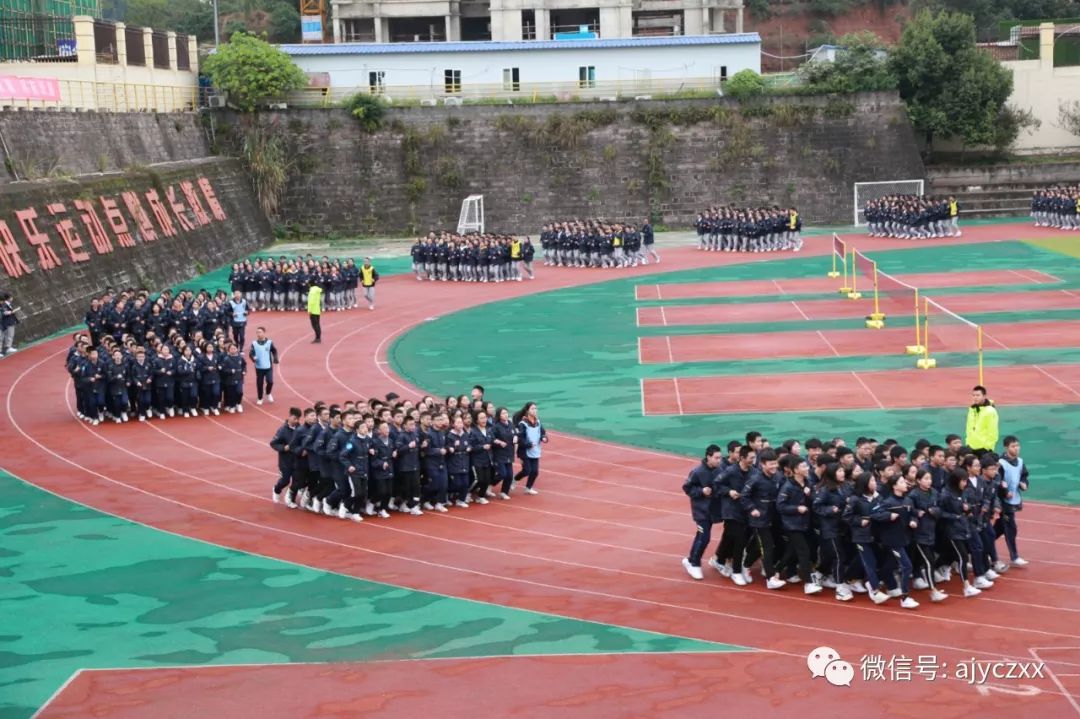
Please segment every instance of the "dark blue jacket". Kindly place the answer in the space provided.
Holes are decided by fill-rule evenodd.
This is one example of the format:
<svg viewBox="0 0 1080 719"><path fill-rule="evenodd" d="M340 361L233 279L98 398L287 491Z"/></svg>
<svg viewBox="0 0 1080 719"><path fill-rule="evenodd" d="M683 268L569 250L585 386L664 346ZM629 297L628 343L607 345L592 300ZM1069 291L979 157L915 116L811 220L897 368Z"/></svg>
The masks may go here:
<svg viewBox="0 0 1080 719"><path fill-rule="evenodd" d="M153 380L154 387L165 387L173 383L175 379L175 366L174 359L170 356L169 358L155 357L152 362Z"/></svg>
<svg viewBox="0 0 1080 719"><path fill-rule="evenodd" d="M482 430L477 426L473 426L468 433L468 437L470 448L469 458L472 467L477 468L491 467L493 463L494 431L490 424Z"/></svg>
<svg viewBox="0 0 1080 719"><path fill-rule="evenodd" d="M913 505L919 526L915 531L915 540L918 544L933 545L936 540L936 530L937 520L941 513L939 505L939 491L931 487L930 491L924 491L918 488L913 489L908 495Z"/></svg>
<svg viewBox="0 0 1080 719"><path fill-rule="evenodd" d="M422 433L424 445L422 449L425 470L429 476L433 473L446 472L446 455L442 452L446 447L446 435L433 427Z"/></svg>
<svg viewBox="0 0 1080 719"><path fill-rule="evenodd" d="M876 494L871 498L860 495L853 495L849 497L843 516L851 530L851 539L853 543L865 545L872 544L874 540L872 521L865 526L861 523L864 519L871 520L881 501L881 497Z"/></svg>
<svg viewBox="0 0 1080 719"><path fill-rule="evenodd" d="M968 520L970 509L964 510L965 499L949 487L943 490L939 500L940 518L946 522L946 532L949 540L968 540L970 536L970 528Z"/></svg>
<svg viewBox="0 0 1080 719"><path fill-rule="evenodd" d="M729 494L733 490L741 495L741 493L754 470L754 466L744 473L737 463L728 466L719 476L714 484L721 497L721 517L725 521L747 522L747 516L739 499L733 499Z"/></svg>
<svg viewBox="0 0 1080 719"><path fill-rule="evenodd" d="M809 484L800 485L792 478L786 478L780 486L777 495L776 506L779 513L783 530L787 532L801 532L810 530L811 516L812 490ZM799 507L805 507L804 512L799 512Z"/></svg>
<svg viewBox="0 0 1080 719"><path fill-rule="evenodd" d="M295 457L297 463L306 463L306 459L304 455L306 451L305 447L311 430L314 424L310 425L301 422L296 428L291 446L290 451Z"/></svg>
<svg viewBox="0 0 1080 719"><path fill-rule="evenodd" d="M325 476L329 476L336 480L345 478L345 467L341 464L340 457L342 449L348 442L357 442L351 438L355 435L342 427L328 435L322 446L321 458ZM366 461L366 447L363 454Z"/></svg>
<svg viewBox="0 0 1080 719"><path fill-rule="evenodd" d="M822 485L818 489L814 497L812 505L814 513L817 517L821 540L841 538L844 534L843 514L846 503L846 496L838 489L830 489Z"/></svg>
<svg viewBox="0 0 1080 719"><path fill-rule="evenodd" d="M503 423L495 422L492 426L495 440L504 442L506 446L500 446L496 443L493 447L493 459L496 464L512 463L514 455L514 445L515 431L512 425L508 422Z"/></svg>
<svg viewBox="0 0 1080 719"><path fill-rule="evenodd" d="M396 470L400 472L409 472L420 471L420 434L418 430L410 432L402 430L398 434L395 442L397 451ZM411 448L407 445L415 442L415 447Z"/></svg>
<svg viewBox="0 0 1080 719"><path fill-rule="evenodd" d="M340 472L340 477L344 478L347 473L353 478L367 478L370 468L370 438L360 436L354 432L346 432L342 429L343 436L336 443L336 466ZM348 473L349 467L353 468L354 472Z"/></svg>
<svg viewBox="0 0 1080 719"><path fill-rule="evenodd" d="M369 464L372 477L379 480L388 480L394 477L394 457L395 447L392 439L388 436L385 441L380 437L376 436L370 439L369 450Z"/></svg>
<svg viewBox="0 0 1080 719"><path fill-rule="evenodd" d="M290 427L287 421L277 430L269 445L278 453L278 463L279 469L283 472L290 470L295 464L295 456L292 450L292 445L295 440L295 436L298 428ZM288 450L284 449L288 446Z"/></svg>
<svg viewBox="0 0 1080 719"><path fill-rule="evenodd" d="M238 354L235 356L227 355L221 362L221 374L223 384L231 386L243 384L246 370L246 361L242 355Z"/></svg>
<svg viewBox="0 0 1080 719"><path fill-rule="evenodd" d="M446 444L447 450L446 461L448 474L466 474L469 470L469 450L468 433L463 431L460 436L455 434L451 431L446 434Z"/></svg>
<svg viewBox="0 0 1080 719"><path fill-rule="evenodd" d="M741 504L747 515L749 526L756 528L765 528L771 525L775 510L775 501L778 493L777 474L767 478L760 469L755 467L741 493ZM755 508L761 513L757 518L750 514Z"/></svg>
<svg viewBox="0 0 1080 719"><path fill-rule="evenodd" d="M720 502L714 484L719 472L719 468L710 469L703 459L689 474L682 486L683 492L689 497L692 516L695 523L707 523L720 521ZM707 496L704 491L707 487L711 493Z"/></svg>
<svg viewBox="0 0 1080 719"><path fill-rule="evenodd" d="M911 500L906 497L899 497L891 493L883 498L872 518L876 523L880 543L887 548L894 549L907 547L912 541L913 531L909 525L910 522L917 519ZM892 513L898 515L894 521L891 517Z"/></svg>
<svg viewBox="0 0 1080 719"><path fill-rule="evenodd" d="M105 363L104 378L108 394L114 397L121 397L126 395L129 375L127 364L123 362L118 365L110 359L106 365Z"/></svg>
<svg viewBox="0 0 1080 719"><path fill-rule="evenodd" d="M220 385L220 362L221 358L215 353L212 358L207 356L205 353L198 356L197 367L197 372L200 385L208 387L216 386Z"/></svg>

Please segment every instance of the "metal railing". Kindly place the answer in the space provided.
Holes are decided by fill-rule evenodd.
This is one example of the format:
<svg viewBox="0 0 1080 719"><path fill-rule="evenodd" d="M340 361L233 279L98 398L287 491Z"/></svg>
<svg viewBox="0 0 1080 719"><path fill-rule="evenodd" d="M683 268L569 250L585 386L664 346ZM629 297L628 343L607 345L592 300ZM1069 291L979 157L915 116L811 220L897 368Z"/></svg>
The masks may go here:
<svg viewBox="0 0 1080 719"><path fill-rule="evenodd" d="M59 80L61 101L30 100L0 97L0 108L19 109L93 110L100 112L171 112L194 111L199 108L200 88L195 84L188 86L178 86Z"/></svg>
<svg viewBox="0 0 1080 719"><path fill-rule="evenodd" d="M21 61L44 62L76 62L74 24L70 18L60 18L41 15L24 15L22 16L0 16L0 62Z"/></svg>

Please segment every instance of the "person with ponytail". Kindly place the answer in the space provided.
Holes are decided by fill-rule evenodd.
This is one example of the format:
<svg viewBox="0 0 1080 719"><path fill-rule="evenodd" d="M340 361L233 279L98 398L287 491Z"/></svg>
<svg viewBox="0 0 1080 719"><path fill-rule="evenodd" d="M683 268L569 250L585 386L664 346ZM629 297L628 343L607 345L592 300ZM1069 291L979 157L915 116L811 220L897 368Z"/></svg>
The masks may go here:
<svg viewBox="0 0 1080 719"><path fill-rule="evenodd" d="M518 456L522 464L522 468L514 477L515 482L526 478L526 494L535 495L539 493L534 486L538 476L541 453L541 444L548 441L546 431L538 418L537 411L537 405L533 402L528 402L514 416L513 421L518 436Z"/></svg>

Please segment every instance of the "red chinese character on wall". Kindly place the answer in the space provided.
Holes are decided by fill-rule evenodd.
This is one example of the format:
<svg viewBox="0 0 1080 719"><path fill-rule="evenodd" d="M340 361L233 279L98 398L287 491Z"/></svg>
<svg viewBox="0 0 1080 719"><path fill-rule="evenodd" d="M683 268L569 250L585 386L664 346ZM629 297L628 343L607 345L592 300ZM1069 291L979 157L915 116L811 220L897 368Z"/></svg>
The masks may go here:
<svg viewBox="0 0 1080 719"><path fill-rule="evenodd" d="M126 220L118 207L116 200L102 195L99 199L110 227L116 236L121 247L134 247L136 243L129 230ZM133 217L136 213L132 213Z"/></svg>
<svg viewBox="0 0 1080 719"><path fill-rule="evenodd" d="M9 277L19 277L32 271L21 257L20 250L12 232L5 221L0 220L0 260Z"/></svg>
<svg viewBox="0 0 1080 719"><path fill-rule="evenodd" d="M71 219L66 217L56 222L55 227L65 244L72 262L77 263L89 261L90 256L83 248L83 243ZM51 215L55 217L66 214L66 207L61 203L52 203L47 205L47 209Z"/></svg>
<svg viewBox="0 0 1080 719"><path fill-rule="evenodd" d="M151 221L140 202L139 197L135 192L129 191L121 192L121 197L125 205L136 224L144 242L151 243L157 240L157 233Z"/></svg>
<svg viewBox="0 0 1080 719"><path fill-rule="evenodd" d="M169 237L175 236L177 234L169 215L160 198L156 190L152 189L145 193L145 195L155 218L160 226L162 235Z"/></svg>
<svg viewBox="0 0 1080 719"><path fill-rule="evenodd" d="M177 200L175 189L171 185L166 189L167 200L182 231L189 231L195 229L195 226L187 216L187 209L183 202Z"/></svg>
<svg viewBox="0 0 1080 719"><path fill-rule="evenodd" d="M181 190L187 202L195 217L197 224L201 226L210 224L211 220L207 215L200 202L199 198L191 181L182 181L180 184Z"/></svg>
<svg viewBox="0 0 1080 719"><path fill-rule="evenodd" d="M226 220L226 215L216 196L209 179L205 177L198 178L198 184L214 219L221 221Z"/></svg>
<svg viewBox="0 0 1080 719"><path fill-rule="evenodd" d="M91 202L83 200L76 200L74 204L80 214L80 218L86 227L92 242L98 254L107 254L113 252L113 245L97 214L96 210Z"/></svg>
<svg viewBox="0 0 1080 719"><path fill-rule="evenodd" d="M15 215L30 244L37 248L39 263L42 269L49 270L59 267L61 263L58 256L49 243L49 239L47 235L39 231L35 224L38 214L32 207L24 210L16 211Z"/></svg>

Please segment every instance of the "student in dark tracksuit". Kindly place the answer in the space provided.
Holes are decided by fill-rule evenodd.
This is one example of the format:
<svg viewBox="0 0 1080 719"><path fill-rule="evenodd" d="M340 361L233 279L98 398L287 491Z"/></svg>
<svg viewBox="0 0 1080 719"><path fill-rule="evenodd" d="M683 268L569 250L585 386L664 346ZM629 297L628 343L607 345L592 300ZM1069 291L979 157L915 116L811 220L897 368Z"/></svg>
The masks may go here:
<svg viewBox="0 0 1080 719"><path fill-rule="evenodd" d="M323 512L323 501L333 490L333 476L331 472L330 461L326 454L326 445L341 426L340 410L329 410L329 422L322 427L311 443L310 454L314 457L314 461L317 472L318 481L311 486L312 511L319 513Z"/></svg>
<svg viewBox="0 0 1080 719"><path fill-rule="evenodd" d="M221 391L220 358L214 351L213 345L207 344L205 354L200 355L197 362L197 367L200 391L200 404L204 417L212 412L216 416L220 414Z"/></svg>
<svg viewBox="0 0 1080 719"><path fill-rule="evenodd" d="M234 344L229 344L227 356L221 361L221 371L224 396L224 406L229 413L243 413L243 396L244 380L246 372L246 360L239 352L239 348Z"/></svg>
<svg viewBox="0 0 1080 719"><path fill-rule="evenodd" d="M488 418L485 412L481 411L476 414L475 424L469 431L468 439L471 450L469 456L472 475L475 483L474 491L477 504L488 504L488 496L495 496L490 489L493 479L493 465L494 431L488 422Z"/></svg>
<svg viewBox="0 0 1080 719"><path fill-rule="evenodd" d="M787 541L784 555L780 561L780 567L786 567L794 561L797 565L798 576L804 584L804 594L815 594L822 591L822 587L811 578L811 558L810 547L812 490L808 481L809 466L805 460L796 455L789 455L786 459L785 476L777 495L776 506Z"/></svg>
<svg viewBox="0 0 1080 719"><path fill-rule="evenodd" d="M121 349L114 349L111 358L106 364L104 371L104 381L106 386L107 404L108 410L116 423L128 421L127 413L129 408L128 395L129 371L128 366L123 357Z"/></svg>
<svg viewBox="0 0 1080 719"><path fill-rule="evenodd" d="M877 605L888 600L889 596L879 590L878 563L874 543L872 524L872 517L878 511L881 499L877 493L876 479L869 473L864 473L856 480L853 494L849 498L843 515L851 530L851 538L864 574L866 588L872 601Z"/></svg>
<svg viewBox="0 0 1080 719"><path fill-rule="evenodd" d="M890 486L891 493L882 499L877 512L872 517L878 529L880 543L884 548L886 559L882 566L882 572L891 588L888 596L901 596L901 608L916 609L920 604L909 596L912 577L912 564L906 550L912 540L913 530L918 528L917 517L911 500L906 496L908 489L907 479L899 476ZM894 575L899 579L898 586L892 587L896 582Z"/></svg>
<svg viewBox="0 0 1080 719"><path fill-rule="evenodd" d="M971 533L970 518L972 508L966 495L967 483L967 472L962 469L955 469L949 474L939 502L941 509L941 519L946 522L948 539L954 558L958 564L960 577L964 586L963 594L966 598L980 595L981 590L969 581L968 569L971 565L971 557L968 542Z"/></svg>
<svg viewBox="0 0 1080 719"><path fill-rule="evenodd" d="M389 422L381 421L376 424L376 431L370 442L369 459L370 471L369 498L375 512L381 518L385 519L390 517L388 510L393 491L395 448L390 432Z"/></svg>
<svg viewBox="0 0 1080 719"><path fill-rule="evenodd" d="M174 416L175 363L168 345L166 344L161 346L161 354L152 360L153 377L154 409L160 419L164 419L167 416Z"/></svg>
<svg viewBox="0 0 1080 719"><path fill-rule="evenodd" d="M449 492L448 499L456 506L462 508L468 508L469 489L471 482L469 474L470 465L469 458L470 448L468 435L465 431L462 416L454 417L452 429L447 433L446 440L447 457L446 461L449 478Z"/></svg>
<svg viewBox="0 0 1080 719"><path fill-rule="evenodd" d="M930 597L933 602L943 601L948 595L937 588L934 581L934 571L937 565L937 556L934 548L936 543L938 519L941 513L939 505L939 492L934 487L933 473L927 468L917 470L916 487L910 490L909 494L918 524L910 552L915 566L914 573L917 577L913 583L916 589L931 589Z"/></svg>
<svg viewBox="0 0 1080 719"><path fill-rule="evenodd" d="M326 488L330 490L321 496L323 513L331 517L335 510L341 513L341 518L350 513L350 503L359 487L350 482L340 457L342 448L351 440L360 416L354 412L347 411L337 415L336 421L332 415L331 425L332 431L327 436L321 447L321 461L324 478L330 478ZM363 478L366 486L366 471Z"/></svg>
<svg viewBox="0 0 1080 719"><path fill-rule="evenodd" d="M317 500L322 490L322 466L318 451L321 436L330 430L330 410L325 407L319 407L317 411L317 420L307 433L303 447L308 464L308 480L302 504L305 508L315 512L321 512L321 501Z"/></svg>
<svg viewBox="0 0 1080 719"><path fill-rule="evenodd" d="M338 518L350 518L358 523L363 520L362 509L367 500L370 475L370 438L367 434L366 425L361 421L357 423L358 413L347 413L347 423L331 442L337 451L337 462L341 469L343 481L338 482L336 489L324 503L324 507L337 501L339 502Z"/></svg>
<svg viewBox="0 0 1080 719"><path fill-rule="evenodd" d="M421 447L425 474L429 481L424 490L425 503L423 509L446 512L448 481L446 461L447 452L445 431L447 426L448 420L444 413L433 418L433 425L423 434Z"/></svg>
<svg viewBox="0 0 1080 719"><path fill-rule="evenodd" d="M304 411L303 422L296 428L290 450L294 456L294 466L291 485L286 497L286 505L291 508L296 508L299 499L308 486L309 471L306 446L308 437L316 422L316 414L314 409L309 408Z"/></svg>
<svg viewBox="0 0 1080 719"><path fill-rule="evenodd" d="M775 514L775 501L778 490L778 463L776 453L771 449L764 449L758 456L759 468L752 473L741 493L740 503L747 514L751 535L751 542L748 547L744 568L748 568L760 556L766 579L766 586L770 589L780 589L787 584L777 576L775 564L775 546L772 525Z"/></svg>
<svg viewBox="0 0 1080 719"><path fill-rule="evenodd" d="M188 417L197 417L198 394L197 375L198 368L196 359L193 353L191 345L186 345L176 363L176 385L177 401L181 416Z"/></svg>
<svg viewBox="0 0 1080 719"><path fill-rule="evenodd" d="M272 490L272 501L277 504L280 500L280 493L293 482L295 467L297 462L293 447L300 422L301 413L299 408L291 408L287 419L277 431L269 444L278 454L278 463L279 477ZM293 504L290 499L289 504Z"/></svg>
<svg viewBox="0 0 1080 719"><path fill-rule="evenodd" d="M505 408L498 408L496 412L496 420L492 427L494 436L493 461L497 479L502 479L502 485L499 497L505 500L510 499L513 482L513 461L515 450L516 433L510 419L509 411Z"/></svg>
<svg viewBox="0 0 1080 719"><path fill-rule="evenodd" d="M826 466L812 504L813 510L818 519L819 531L819 572L825 576L822 586L835 585L835 596L838 601L851 601L853 597L852 589L846 582L845 569L848 559L846 550L847 544L842 517L847 498L840 488L846 478L846 470L838 464L833 463Z"/></svg>
<svg viewBox="0 0 1080 719"><path fill-rule="evenodd" d="M526 494L534 495L539 493L534 487L538 476L542 451L541 444L547 443L548 439L545 429L538 418L536 404L528 401L514 417L514 422L517 429L518 448L517 453L522 465L520 470L514 477L514 482L526 478Z"/></svg>
<svg viewBox="0 0 1080 719"><path fill-rule="evenodd" d="M399 502L398 507L399 511L407 511L416 517L422 514L420 507L421 492L420 485L420 452L421 438L416 426L416 420L410 417L404 423L395 440L396 450L395 473L396 487L394 493Z"/></svg>
<svg viewBox="0 0 1080 719"><path fill-rule="evenodd" d="M141 347L137 347L134 356L129 365L130 395L132 402L132 410L138 415L139 421L144 421L149 418L152 412L152 367L146 357L145 350Z"/></svg>
<svg viewBox="0 0 1080 719"><path fill-rule="evenodd" d="M712 525L720 519L720 499L714 485L717 477L722 453L719 446L712 444L706 448L704 458L689 474L682 487L684 493L689 497L692 517L696 527L696 533L688 556L682 559L683 567L693 579L700 580L704 577L701 567L701 560L710 542Z"/></svg>
<svg viewBox="0 0 1080 719"><path fill-rule="evenodd" d="M723 535L714 558L715 564L711 563L722 575L727 576L738 586L744 586L752 582L750 572L744 568L743 562L747 543L747 526L748 518L741 504L741 493L755 470L756 454L752 446L741 446L738 450L738 461L730 466L721 474L716 483L716 488L722 496L721 515L724 526Z"/></svg>

